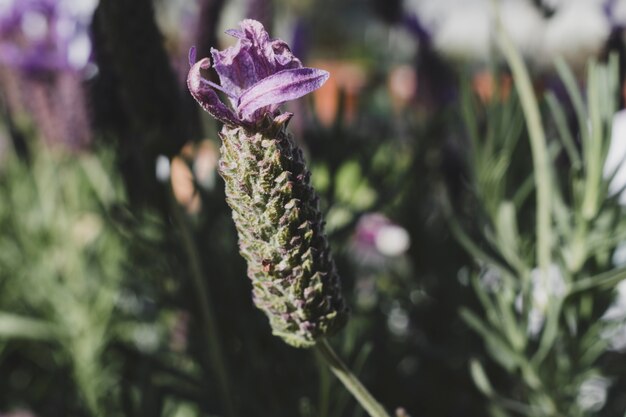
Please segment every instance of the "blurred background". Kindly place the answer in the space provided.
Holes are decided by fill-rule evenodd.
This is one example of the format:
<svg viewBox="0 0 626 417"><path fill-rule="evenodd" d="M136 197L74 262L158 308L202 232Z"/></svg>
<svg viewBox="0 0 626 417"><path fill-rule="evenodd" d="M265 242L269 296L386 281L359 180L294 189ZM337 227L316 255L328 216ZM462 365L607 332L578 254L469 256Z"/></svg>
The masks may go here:
<svg viewBox="0 0 626 417"><path fill-rule="evenodd" d="M330 342L383 405L399 417L522 416L623 416L626 411L626 286L619 284L626 276L626 167L625 52L626 0L317 0L0 0L0 417L108 416L333 417L366 415L312 351L294 349L272 335L266 317L252 305L251 288L217 170L220 126L197 106L185 88L189 48L195 44L200 58L234 43L224 32L246 17L260 20L274 37L284 39L306 66L328 69L332 76L322 89L284 107L296 114L289 127L308 160L351 315L348 325ZM524 59L515 66L509 57L517 52ZM520 70L530 74L529 82L520 81Z"/></svg>

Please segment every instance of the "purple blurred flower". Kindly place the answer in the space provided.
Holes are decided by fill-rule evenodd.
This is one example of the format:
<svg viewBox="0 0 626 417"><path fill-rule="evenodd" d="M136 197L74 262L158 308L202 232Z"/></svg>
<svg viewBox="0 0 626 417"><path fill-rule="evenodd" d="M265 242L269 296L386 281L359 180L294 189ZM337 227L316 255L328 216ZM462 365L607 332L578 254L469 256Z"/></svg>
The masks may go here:
<svg viewBox="0 0 626 417"><path fill-rule="evenodd" d="M91 43L88 28L97 0L2 0L0 4L0 64L32 73L55 71L82 71L86 69L91 59Z"/></svg>
<svg viewBox="0 0 626 417"><path fill-rule="evenodd" d="M37 131L39 136L48 144L62 144L70 149L77 150L85 148L91 141L91 130L83 82L95 69L95 65L91 63L92 47L89 31L89 25L98 0L0 0L0 86L11 117L27 119Z"/></svg>
<svg viewBox="0 0 626 417"><path fill-rule="evenodd" d="M626 27L626 6L623 2L619 2L615 0L606 0L602 3L602 7L604 14L610 23L613 31L622 32Z"/></svg>
<svg viewBox="0 0 626 417"><path fill-rule="evenodd" d="M255 125L262 121L266 114L274 115L279 105L301 97L319 88L329 77L328 72L319 69L302 67L300 60L295 57L284 41L271 39L261 23L248 19L240 23L241 30L230 29L226 32L237 39L237 44L222 51L211 49L213 65L220 79L221 86L211 82L203 76L201 72L211 67L209 58L205 58L195 63L195 49L190 50L190 62L192 66L188 76L188 87L193 96L203 108L215 118L228 125L235 126L239 125L246 126ZM217 94L216 90L223 92L230 100L232 110L222 103Z"/></svg>
<svg viewBox="0 0 626 417"><path fill-rule="evenodd" d="M371 266L376 266L383 265L387 259L399 256L406 252L410 245L410 238L407 231L400 226L394 223L384 215L379 213L370 213L362 216L358 222L352 240L351 246L353 255L360 264Z"/></svg>

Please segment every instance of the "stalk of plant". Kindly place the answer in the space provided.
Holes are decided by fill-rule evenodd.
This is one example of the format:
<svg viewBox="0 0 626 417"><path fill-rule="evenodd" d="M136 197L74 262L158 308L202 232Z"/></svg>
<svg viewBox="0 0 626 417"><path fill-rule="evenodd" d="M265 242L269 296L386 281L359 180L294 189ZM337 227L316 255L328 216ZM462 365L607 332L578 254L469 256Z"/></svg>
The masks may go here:
<svg viewBox="0 0 626 417"><path fill-rule="evenodd" d="M213 66L219 77L221 86L209 81L201 72L212 68L209 57L195 63L195 50L190 51L191 68L188 77L188 88L201 107L224 125L220 134L222 141L219 171L225 182L227 201L233 212L233 219L238 232L240 252L248 263L248 274L252 282L254 302L268 317L274 334L292 346L301 348L316 347L334 372L372 417L388 416L386 412L335 354L325 338L340 330L347 320L347 309L341 294L340 282L323 228L322 216L318 208L318 197L310 183L310 175L301 152L286 129L292 114L278 111L279 104L302 97L320 87L330 77L327 71L303 67L284 41L271 39L261 24L253 19L240 22L241 30L228 30L228 34L238 39L236 44L222 51L212 49ZM217 90L228 96L232 109L219 100Z"/></svg>

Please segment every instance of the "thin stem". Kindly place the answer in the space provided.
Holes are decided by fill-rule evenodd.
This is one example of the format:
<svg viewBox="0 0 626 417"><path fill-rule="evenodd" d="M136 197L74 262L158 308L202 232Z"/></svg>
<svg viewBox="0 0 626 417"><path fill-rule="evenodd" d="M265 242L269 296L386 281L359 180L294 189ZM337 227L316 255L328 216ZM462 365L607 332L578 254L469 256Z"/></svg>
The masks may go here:
<svg viewBox="0 0 626 417"><path fill-rule="evenodd" d="M383 407L369 392L362 384L359 380L348 368L338 356L325 338L317 343L316 348L321 355L325 360L336 377L343 383L346 388L355 398L371 417L390 417Z"/></svg>
<svg viewBox="0 0 626 417"><path fill-rule="evenodd" d="M217 324L214 318L214 310L211 301L208 287L205 283L200 258L188 223L170 188L168 194L174 218L180 232L182 243L190 264L192 283L199 307L204 329L203 334L208 352L208 358L216 374L217 383L226 416L232 417L236 416L230 391L230 382L226 368L226 363L223 353L217 328Z"/></svg>
<svg viewBox="0 0 626 417"><path fill-rule="evenodd" d="M500 47L510 67L519 96L528 128L532 156L535 172L535 182L537 193L537 223L536 227L537 239L537 261L544 278L547 279L547 271L551 262L552 229L551 218L551 201L552 193L551 189L552 181L549 165L550 161L546 143L545 135L542 124L541 117L529 74L521 56L500 21L498 21L498 39Z"/></svg>

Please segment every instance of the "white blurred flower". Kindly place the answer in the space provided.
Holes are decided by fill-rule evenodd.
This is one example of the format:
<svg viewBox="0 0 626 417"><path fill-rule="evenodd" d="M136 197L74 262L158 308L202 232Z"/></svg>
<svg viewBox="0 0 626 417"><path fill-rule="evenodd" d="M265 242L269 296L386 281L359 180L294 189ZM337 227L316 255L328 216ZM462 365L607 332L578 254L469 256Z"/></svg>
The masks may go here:
<svg viewBox="0 0 626 417"><path fill-rule="evenodd" d="M451 10L442 20L434 35L434 42L437 48L450 57L458 59L472 59L485 60L489 57L491 48L490 33L491 20L488 7L478 5L474 5L473 2L463 7L459 6Z"/></svg>
<svg viewBox="0 0 626 417"><path fill-rule="evenodd" d="M501 22L514 43L523 55L532 60L537 59L537 51L541 50L544 39L546 22L539 10L527 1L510 1L502 3L500 10Z"/></svg>
<svg viewBox="0 0 626 417"><path fill-rule="evenodd" d="M410 245L410 238L408 232L403 228L397 225L390 224L381 228L375 236L375 245L377 250L382 254L386 256L393 257L398 256L406 252Z"/></svg>
<svg viewBox="0 0 626 417"><path fill-rule="evenodd" d="M626 205L626 192L623 191L626 189L626 164L624 163L626 159L626 109L616 113L613 119L611 140L607 156L604 167L604 177L608 179L613 176L609 184L609 195L615 195L619 194L619 201L621 205Z"/></svg>
<svg viewBox="0 0 626 417"><path fill-rule="evenodd" d="M545 6L551 9L555 9L560 6L563 2L565 0L542 0L541 3Z"/></svg>
<svg viewBox="0 0 626 417"><path fill-rule="evenodd" d="M605 404L607 397L607 391L612 382L607 378L595 375L582 382L579 388L577 399L577 403L582 410L587 411L599 411Z"/></svg>
<svg viewBox="0 0 626 417"><path fill-rule="evenodd" d="M611 25L609 20L602 8L602 4L594 1L571 1L563 4L547 22L544 41L544 58L548 64L556 57L560 56L574 66L585 66L589 58L598 54L607 40L611 30Z"/></svg>
<svg viewBox="0 0 626 417"><path fill-rule="evenodd" d="M67 57L69 65L74 68L78 69L86 67L90 59L92 51L92 47L90 37L85 33L77 35L68 42L68 55Z"/></svg>
<svg viewBox="0 0 626 417"><path fill-rule="evenodd" d="M407 335L409 327L410 320L408 315L406 311L395 302L389 313L387 320L387 324L389 329L394 335L402 337Z"/></svg>
<svg viewBox="0 0 626 417"><path fill-rule="evenodd" d="M617 268L621 267L626 266L626 241L624 241L617 245L615 249L612 257L612 261L613 265Z"/></svg>
<svg viewBox="0 0 626 417"><path fill-rule="evenodd" d="M607 327L601 332L601 338L607 342L610 350L622 352L626 350L626 281L622 281L615 287L616 293L613 301L602 317L602 320L606 322Z"/></svg>
<svg viewBox="0 0 626 417"><path fill-rule="evenodd" d="M99 0L59 0L59 7L66 13L73 16L78 20L83 23L89 24L95 10L98 4Z"/></svg>
<svg viewBox="0 0 626 417"><path fill-rule="evenodd" d="M480 273L479 278L483 287L490 292L497 292L501 288L502 282L502 277L501 273L498 268L488 265L482 267Z"/></svg>
<svg viewBox="0 0 626 417"><path fill-rule="evenodd" d="M445 55L452 58L482 62L489 60L498 33L495 28L495 13L498 13L503 25L513 42L528 59L542 65L551 64L556 56L561 56L573 66L584 65L591 56L597 55L608 38L611 30L611 22L603 8L604 2L600 0L560 0L544 1L548 7L554 10L555 14L549 18L545 18L540 10L529 1L521 0L500 1L495 9L493 2L482 0L448 0L430 1L408 0L404 3L408 13L416 13L431 32L435 47ZM626 6L615 5L611 11L611 15L626 14Z"/></svg>
<svg viewBox="0 0 626 417"><path fill-rule="evenodd" d="M609 321L622 320L626 320L626 281L621 281L616 287L616 294L615 298L613 302L606 311L602 318L604 320Z"/></svg>
<svg viewBox="0 0 626 417"><path fill-rule="evenodd" d="M116 296L115 303L116 307L126 314L137 315L141 314L144 307L142 300L137 297L134 293L127 291L122 291Z"/></svg>
<svg viewBox="0 0 626 417"><path fill-rule="evenodd" d="M564 296L566 291L566 287L561 270L557 264L551 264L548 268L547 274L543 274L539 268L536 268L531 271L532 295L533 305L545 311L552 298L560 298Z"/></svg>
<svg viewBox="0 0 626 417"><path fill-rule="evenodd" d="M370 213L362 216L357 223L351 244L352 253L358 262L367 265L372 266L384 264L387 258L392 258L400 256L406 252L410 245L410 238L408 232L400 226L394 223L385 216L379 213Z"/></svg>
<svg viewBox="0 0 626 417"><path fill-rule="evenodd" d="M622 352L626 351L626 323L623 323L616 326L606 328L602 331L601 336L602 340L608 342L609 349L613 351Z"/></svg>
<svg viewBox="0 0 626 417"><path fill-rule="evenodd" d="M541 310L533 306L530 311L527 318L528 322L527 323L527 332L531 337L536 338L540 333L543 327L545 320L545 310Z"/></svg>
<svg viewBox="0 0 626 417"><path fill-rule="evenodd" d="M48 21L47 17L43 14L36 11L27 11L22 17L21 24L21 28L26 37L34 41L39 41L45 38L48 32Z"/></svg>
<svg viewBox="0 0 626 417"><path fill-rule="evenodd" d="M134 329L132 333L132 337L136 347L141 351L149 353L156 351L159 346L160 342L160 336L158 328L156 326L148 324L142 324L144 325L139 325Z"/></svg>
<svg viewBox="0 0 626 417"><path fill-rule="evenodd" d="M594 3L600 5L607 3L607 0L541 0L542 4L550 9L555 10L568 5L568 4L576 2ZM617 1L623 1L619 0Z"/></svg>
<svg viewBox="0 0 626 417"><path fill-rule="evenodd" d="M555 299L559 299L565 296L567 288L561 271L558 265L553 264L548 267L548 274L543 274L539 268L536 268L531 271L531 294L530 307L528 310L528 334L532 337L537 337L541 331L545 321L545 317L549 304ZM524 309L521 293L516 299L515 306L517 311L521 313Z"/></svg>
<svg viewBox="0 0 626 417"><path fill-rule="evenodd" d="M163 155L159 155L156 160L155 169L155 174L157 179L161 182L165 182L169 179L170 175L170 162L169 158Z"/></svg>
<svg viewBox="0 0 626 417"><path fill-rule="evenodd" d="M13 6L13 4L15 0L0 0L0 14L4 14L10 11Z"/></svg>

